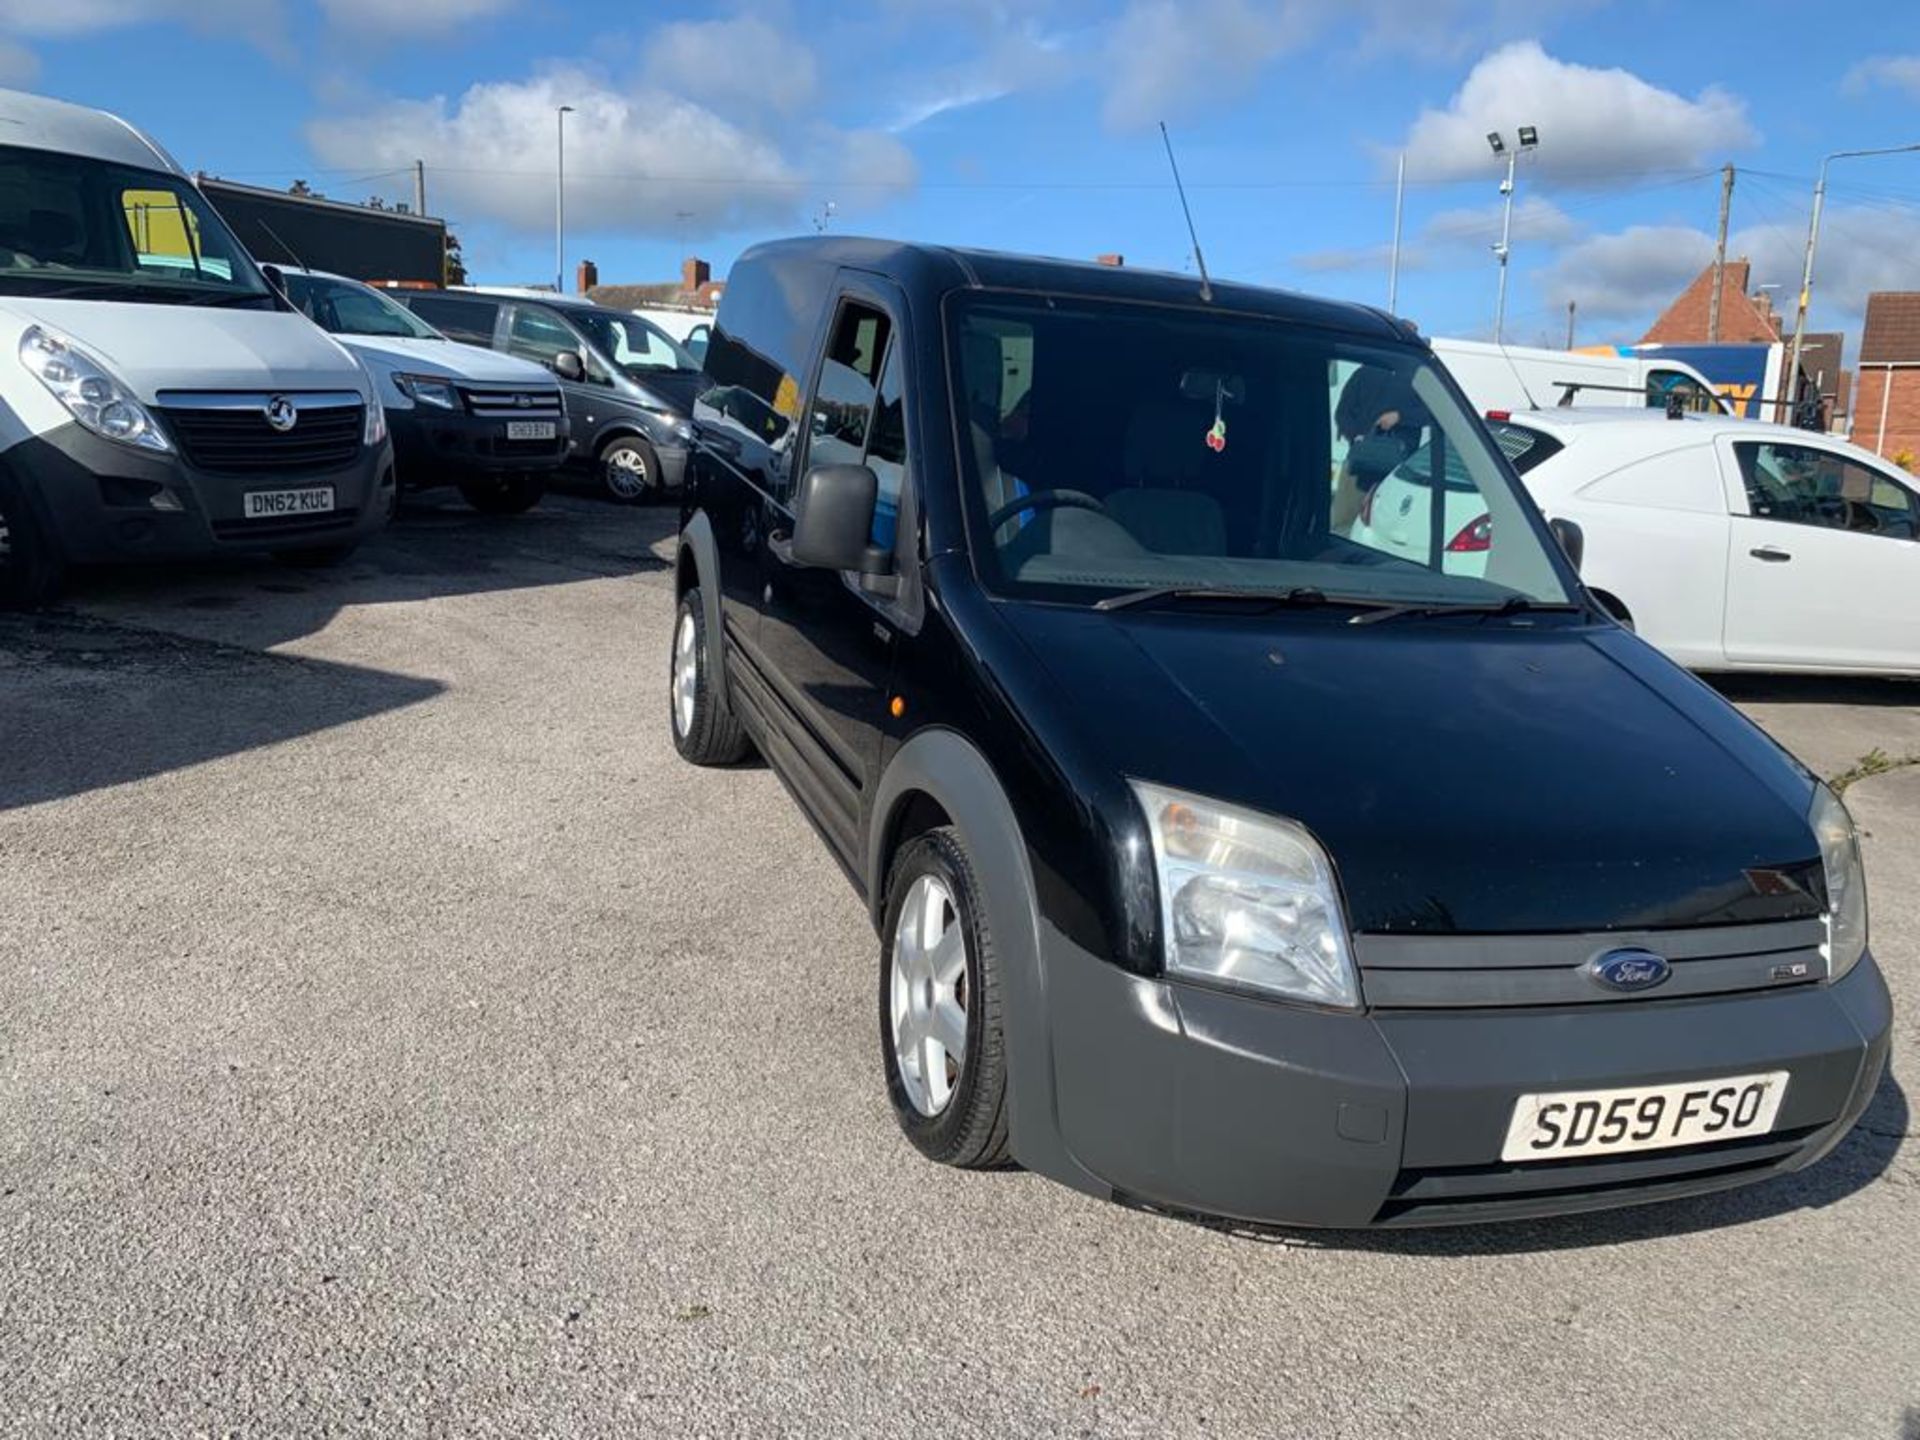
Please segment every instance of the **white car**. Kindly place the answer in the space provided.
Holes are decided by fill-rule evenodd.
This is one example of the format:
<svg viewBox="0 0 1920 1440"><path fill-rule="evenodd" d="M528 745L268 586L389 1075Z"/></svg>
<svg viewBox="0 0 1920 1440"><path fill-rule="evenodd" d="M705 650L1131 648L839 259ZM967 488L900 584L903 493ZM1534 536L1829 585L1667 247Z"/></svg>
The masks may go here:
<svg viewBox="0 0 1920 1440"><path fill-rule="evenodd" d="M527 360L455 342L386 295L358 281L320 271L268 267L290 302L359 358L373 378L393 437L400 486L410 492L453 483L472 506L487 513L516 513L538 503L548 478L568 454L569 428L558 383L550 371Z"/></svg>
<svg viewBox="0 0 1920 1440"><path fill-rule="evenodd" d="M1700 416L1677 419L1625 411L1535 410L1494 419L1491 427L1545 515L1577 522L1585 535L1583 577L1591 589L1642 636L1689 669L1920 674L1920 486L1913 476L1864 450L1823 434L1740 419Z"/></svg>

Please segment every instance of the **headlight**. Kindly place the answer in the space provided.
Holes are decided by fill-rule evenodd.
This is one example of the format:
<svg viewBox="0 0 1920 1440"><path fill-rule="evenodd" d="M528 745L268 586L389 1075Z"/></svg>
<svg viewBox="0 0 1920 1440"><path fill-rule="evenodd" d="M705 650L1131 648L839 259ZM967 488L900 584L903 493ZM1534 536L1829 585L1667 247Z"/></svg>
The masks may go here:
<svg viewBox="0 0 1920 1440"><path fill-rule="evenodd" d="M47 387L84 428L106 438L151 451L166 452L172 448L150 411L125 388L99 361L70 340L36 324L23 333L18 350L21 363Z"/></svg>
<svg viewBox="0 0 1920 1440"><path fill-rule="evenodd" d="M436 377L396 374L393 378L397 388L417 403L441 409L454 410L460 407L459 395L452 382Z"/></svg>
<svg viewBox="0 0 1920 1440"><path fill-rule="evenodd" d="M1325 1006L1357 1009L1362 1002L1346 925L1330 860L1312 835L1297 823L1135 780L1131 785L1146 814L1157 865L1166 968L1174 975L1216 982Z"/></svg>
<svg viewBox="0 0 1920 1440"><path fill-rule="evenodd" d="M388 431L384 408L378 400L376 392L367 402L363 435L363 444L368 447L379 445L385 441Z"/></svg>
<svg viewBox="0 0 1920 1440"><path fill-rule="evenodd" d="M1826 954L1829 977L1836 980L1849 972L1864 954L1867 944L1868 924L1865 880L1855 825L1840 798L1824 784L1817 784L1808 816L1820 846L1828 900Z"/></svg>

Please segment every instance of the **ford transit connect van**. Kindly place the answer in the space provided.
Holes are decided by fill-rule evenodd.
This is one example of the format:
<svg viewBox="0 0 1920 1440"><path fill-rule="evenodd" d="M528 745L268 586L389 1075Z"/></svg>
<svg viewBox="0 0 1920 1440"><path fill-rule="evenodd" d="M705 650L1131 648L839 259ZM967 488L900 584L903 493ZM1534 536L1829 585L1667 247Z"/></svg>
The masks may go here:
<svg viewBox="0 0 1920 1440"><path fill-rule="evenodd" d="M16 603L45 597L68 562L180 558L262 548L302 561L334 560L386 522L393 504L393 470L383 413L361 365L279 296L175 161L156 143L113 115L19 92L0 90L0 594Z"/></svg>
<svg viewBox="0 0 1920 1440"><path fill-rule="evenodd" d="M1888 1057L1891 1006L1868 944L1866 895L1854 826L1836 796L1731 707L1608 616L1578 580L1572 529L1550 529L1425 341L1379 311L1192 278L829 236L757 247L734 266L708 350L678 553L667 723L683 757L715 765L757 749L778 774L868 907L876 931L877 1070L907 1138L931 1159L968 1167L1018 1163L1100 1195L1167 1210L1321 1226L1408 1225L1584 1210L1737 1186L1811 1164L1841 1140L1872 1098ZM1388 475L1436 492L1466 484L1490 525L1470 568L1448 549L1447 506L1430 502L1425 546L1384 545L1359 516Z"/></svg>

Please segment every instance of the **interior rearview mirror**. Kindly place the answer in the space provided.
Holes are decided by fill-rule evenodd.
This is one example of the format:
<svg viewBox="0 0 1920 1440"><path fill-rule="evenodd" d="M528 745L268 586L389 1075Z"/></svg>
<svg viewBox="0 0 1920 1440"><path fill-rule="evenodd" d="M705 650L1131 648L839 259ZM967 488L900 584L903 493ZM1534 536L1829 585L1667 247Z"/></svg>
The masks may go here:
<svg viewBox="0 0 1920 1440"><path fill-rule="evenodd" d="M834 464L813 467L803 475L795 498L793 534L774 538L768 543L778 559L796 566L858 573L864 587L882 594L897 590L890 553L872 544L870 539L879 484L873 471L866 465Z"/></svg>
<svg viewBox="0 0 1920 1440"><path fill-rule="evenodd" d="M1577 573L1581 569L1584 553L1584 532L1576 522L1562 518L1552 518L1548 523L1551 532Z"/></svg>
<svg viewBox="0 0 1920 1440"><path fill-rule="evenodd" d="M555 356L552 362L552 368L560 378L571 381L582 381L585 377L585 368L579 355L571 351L562 351Z"/></svg>

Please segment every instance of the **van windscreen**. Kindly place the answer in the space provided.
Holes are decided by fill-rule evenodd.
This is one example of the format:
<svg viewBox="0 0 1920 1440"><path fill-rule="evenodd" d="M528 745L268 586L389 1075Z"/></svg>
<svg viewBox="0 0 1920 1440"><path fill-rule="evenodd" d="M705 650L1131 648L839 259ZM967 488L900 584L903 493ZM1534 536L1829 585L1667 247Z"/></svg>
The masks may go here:
<svg viewBox="0 0 1920 1440"><path fill-rule="evenodd" d="M197 190L187 180L161 172L133 169L92 158L0 145L0 294L152 302L275 305L274 297L243 248Z"/></svg>
<svg viewBox="0 0 1920 1440"><path fill-rule="evenodd" d="M1158 586L1270 592L1298 588L1367 602L1483 605L1513 600L1561 606L1571 598L1540 521L1487 437L1423 347L1214 309L965 291L950 300L954 398L972 547L985 584L1001 593L1092 603L1117 593Z"/></svg>

